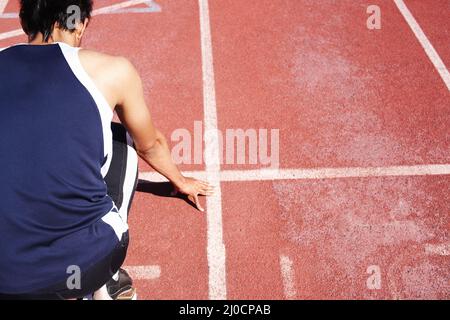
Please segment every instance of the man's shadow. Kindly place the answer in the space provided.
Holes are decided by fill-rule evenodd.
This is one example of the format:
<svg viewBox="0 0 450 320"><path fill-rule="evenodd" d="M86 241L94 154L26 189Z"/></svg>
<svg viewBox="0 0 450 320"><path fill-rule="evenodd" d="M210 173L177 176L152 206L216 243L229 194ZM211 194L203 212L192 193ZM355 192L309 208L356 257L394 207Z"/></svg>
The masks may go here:
<svg viewBox="0 0 450 320"><path fill-rule="evenodd" d="M174 195L174 186L169 182L153 182L145 180L139 179L138 184L136 190L138 192L149 193L160 197L175 198L183 200L191 206L196 208L195 204L189 200L187 195L182 194L178 192Z"/></svg>

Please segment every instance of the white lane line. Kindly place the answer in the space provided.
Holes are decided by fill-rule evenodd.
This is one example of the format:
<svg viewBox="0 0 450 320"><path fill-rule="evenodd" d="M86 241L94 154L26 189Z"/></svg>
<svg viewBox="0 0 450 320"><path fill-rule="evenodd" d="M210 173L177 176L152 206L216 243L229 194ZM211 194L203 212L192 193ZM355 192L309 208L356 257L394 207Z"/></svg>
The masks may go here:
<svg viewBox="0 0 450 320"><path fill-rule="evenodd" d="M328 168L306 169L281 169L277 170L269 169L243 170L224 170L220 172L220 181L224 182L243 181L261 181L284 180L304 180L308 179L312 180L323 179L352 178L378 177L399 176L416 176L439 175L450 175L450 165L427 165L405 166L379 167L372 167L364 168L360 167L346 168ZM162 176L155 172L144 172L139 175L139 179L155 182L163 182L168 181ZM201 179L207 179L207 174L203 171L185 171L183 174Z"/></svg>
<svg viewBox="0 0 450 320"><path fill-rule="evenodd" d="M140 172L139 175L139 179L142 180L150 182L168 182L168 181L165 177L158 173L154 171L150 171L152 172ZM183 175L186 176L190 177L194 177L197 179L205 180L207 179L207 175L205 171L183 171Z"/></svg>
<svg viewBox="0 0 450 320"><path fill-rule="evenodd" d="M0 0L0 14L3 14L5 9L7 5L9 0Z"/></svg>
<svg viewBox="0 0 450 320"><path fill-rule="evenodd" d="M408 176L431 175L439 175L450 174L450 165L418 165L416 166L402 166L380 167L371 167L365 168L361 167L345 168L328 168L306 169L283 169L275 170L271 169L232 171L223 171L221 174L222 181L253 181L276 180L289 180L312 179L324 179L347 178L377 177L390 176Z"/></svg>
<svg viewBox="0 0 450 320"><path fill-rule="evenodd" d="M288 300L293 300L297 297L297 292L295 286L295 276L293 262L288 256L284 255L280 255L280 266L283 286L285 298Z"/></svg>
<svg viewBox="0 0 450 320"><path fill-rule="evenodd" d="M128 7L139 4L146 3L149 1L147 0L129 0L131 1L127 1L120 3L97 9L93 10L92 16L93 14L93 16L97 15L110 13L116 10L122 9ZM7 31L9 32L0 33L0 40L8 39L11 38L23 35L24 33L22 29L15 29L17 30Z"/></svg>
<svg viewBox="0 0 450 320"><path fill-rule="evenodd" d="M153 12L157 12L161 11L160 6L151 0L130 0L124 2L97 9L93 10L92 15L94 16L103 14L120 13L138 13ZM1 10L2 1L6 0L0 0L0 18L9 19L18 18L19 14L15 12L13 13L3 13ZM146 4L148 8L144 8L128 9L132 11L123 11L123 9L140 4Z"/></svg>
<svg viewBox="0 0 450 320"><path fill-rule="evenodd" d="M207 221L207 255L209 271L209 299L214 300L225 300L227 297L226 280L226 269L225 246L223 240L222 209L222 200L220 182L220 169L219 142L215 88L213 61L212 42L209 12L208 0L199 0L199 8L201 39L202 67L203 86L205 138L205 159L207 180L216 187L214 194L206 199Z"/></svg>
<svg viewBox="0 0 450 320"><path fill-rule="evenodd" d="M426 53L438 72L445 83L450 92L450 74L448 70L439 55L436 51L431 43L410 11L407 7L403 0L394 0L395 3L405 19L417 38L424 49Z"/></svg>
<svg viewBox="0 0 450 320"><path fill-rule="evenodd" d="M442 244L426 244L425 247L425 252L430 255L437 255L446 256L450 256L450 243L444 243Z"/></svg>
<svg viewBox="0 0 450 320"><path fill-rule="evenodd" d="M160 278L161 274L161 270L160 266L153 265L150 265L146 266L124 266L124 269L128 272L132 279L137 280L152 280Z"/></svg>
<svg viewBox="0 0 450 320"><path fill-rule="evenodd" d="M138 5L144 3L148 3L152 1L146 0L130 0L128 1L127 1L116 4L101 8L93 10L92 15L96 15L105 14L111 13L117 10L123 9L131 6Z"/></svg>
<svg viewBox="0 0 450 320"><path fill-rule="evenodd" d="M17 13L0 13L0 19L15 19L19 18L19 14Z"/></svg>
<svg viewBox="0 0 450 320"><path fill-rule="evenodd" d="M0 33L0 40L2 40L19 36L24 34L23 30L21 29L15 29L17 30L7 31L9 32Z"/></svg>

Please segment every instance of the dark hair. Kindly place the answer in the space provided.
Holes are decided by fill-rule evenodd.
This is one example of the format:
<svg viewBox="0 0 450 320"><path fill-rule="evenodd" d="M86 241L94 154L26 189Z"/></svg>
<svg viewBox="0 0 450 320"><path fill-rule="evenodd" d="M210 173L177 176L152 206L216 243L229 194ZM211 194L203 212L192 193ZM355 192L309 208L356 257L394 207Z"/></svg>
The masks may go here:
<svg viewBox="0 0 450 320"><path fill-rule="evenodd" d="M93 4L93 0L20 0L20 18L22 27L25 33L27 34L30 41L34 40L39 33L43 33L44 41L47 42L53 31L55 23L64 30L71 30L68 25L68 20L73 14L73 12L68 12L68 8L73 5L78 6L80 10L80 16L81 22L84 22L86 18L90 18L92 12Z"/></svg>

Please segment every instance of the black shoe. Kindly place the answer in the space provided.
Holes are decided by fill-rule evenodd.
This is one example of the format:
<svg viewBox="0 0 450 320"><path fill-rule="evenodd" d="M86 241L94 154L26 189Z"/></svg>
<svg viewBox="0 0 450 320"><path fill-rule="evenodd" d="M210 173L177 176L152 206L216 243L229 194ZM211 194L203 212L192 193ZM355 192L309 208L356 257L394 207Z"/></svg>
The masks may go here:
<svg viewBox="0 0 450 320"><path fill-rule="evenodd" d="M131 278L127 272L123 269L119 269L118 273L119 277L117 281L112 278L106 283L107 290L109 294L113 300L136 300L136 296L137 297L135 288L133 286L133 282Z"/></svg>

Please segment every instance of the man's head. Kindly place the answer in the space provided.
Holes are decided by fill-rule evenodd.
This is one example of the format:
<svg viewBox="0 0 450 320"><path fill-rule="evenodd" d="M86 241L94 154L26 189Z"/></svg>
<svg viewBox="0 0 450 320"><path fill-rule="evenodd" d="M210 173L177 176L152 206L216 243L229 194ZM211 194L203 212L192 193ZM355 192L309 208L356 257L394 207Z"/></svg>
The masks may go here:
<svg viewBox="0 0 450 320"><path fill-rule="evenodd" d="M20 0L20 18L23 30L28 36L30 42L41 42L46 43L52 41L58 41L65 42L73 46L80 46L82 37L89 20L91 16L93 4L93 0Z"/></svg>

